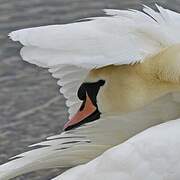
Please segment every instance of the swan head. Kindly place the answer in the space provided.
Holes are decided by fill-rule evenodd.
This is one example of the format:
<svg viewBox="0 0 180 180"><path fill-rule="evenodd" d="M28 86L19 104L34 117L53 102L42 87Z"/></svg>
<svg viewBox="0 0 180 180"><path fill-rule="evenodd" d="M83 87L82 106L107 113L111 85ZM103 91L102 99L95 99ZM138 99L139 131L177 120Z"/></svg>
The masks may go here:
<svg viewBox="0 0 180 180"><path fill-rule="evenodd" d="M100 118L101 112L100 112L98 103L97 98L99 92L101 87L105 85L105 80L101 79L93 82L85 82L80 85L77 95L78 97L82 102L82 103L77 113L65 124L64 129L65 130L69 130L73 128L77 127L85 123L94 121Z"/></svg>
<svg viewBox="0 0 180 180"><path fill-rule="evenodd" d="M133 111L147 104L150 100L154 98L153 91L147 91L149 87L147 86L153 86L147 83L147 79L143 79L139 73L139 70L136 69L136 65L133 66L129 65L125 65L117 66L111 65L103 68L95 69L91 70L86 78L79 88L77 95L82 102L82 103L78 111L64 126L64 130L69 130L77 127L83 124L97 120L103 116L110 116L119 115Z"/></svg>
<svg viewBox="0 0 180 180"><path fill-rule="evenodd" d="M173 92L180 91L180 87L179 78L180 74L179 67L179 61L176 56L172 60L172 58L177 50L177 47L173 47L151 58L146 60L142 63L138 63L133 65L111 65L104 67L96 69L92 69L87 76L84 81L79 88L77 95L82 102L82 104L79 110L72 119L69 120L64 127L64 130L68 130L83 124L89 122L97 120L102 116L109 116L120 115L131 112L135 111L149 104L155 100L169 93Z"/></svg>

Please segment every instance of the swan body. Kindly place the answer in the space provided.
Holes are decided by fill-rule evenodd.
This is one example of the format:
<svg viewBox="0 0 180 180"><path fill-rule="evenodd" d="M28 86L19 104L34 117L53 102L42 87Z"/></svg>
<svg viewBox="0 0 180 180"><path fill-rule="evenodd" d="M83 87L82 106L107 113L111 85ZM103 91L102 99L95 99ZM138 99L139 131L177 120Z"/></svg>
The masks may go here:
<svg viewBox="0 0 180 180"><path fill-rule="evenodd" d="M180 117L180 39L179 35L180 23L180 15L172 11L157 6L159 13L145 6L142 12L134 10L104 10L108 17L100 17L92 18L88 21L78 22L70 24L45 26L20 30L10 33L10 38L14 41L18 41L24 46L21 50L22 59L28 62L48 69L52 76L58 79L57 84L61 86L60 91L67 99L66 104L69 108L69 121L65 124L63 133L48 138L44 141L31 146L39 148L16 156L9 162L0 166L0 179L5 180L36 170L60 167L70 167L81 164L86 163L100 155L108 149L120 144L116 149L120 149L129 144L127 140L131 137L148 128ZM81 166L84 170L89 165Z"/></svg>
<svg viewBox="0 0 180 180"><path fill-rule="evenodd" d="M112 148L107 151L100 156L95 159L84 165L78 166L67 171L53 180L77 180L82 178L82 176L84 180L114 179L123 180L162 180L179 180L180 176L179 168L180 168L180 138L176 138L180 136L180 119L162 124L149 129L135 136L122 144Z"/></svg>

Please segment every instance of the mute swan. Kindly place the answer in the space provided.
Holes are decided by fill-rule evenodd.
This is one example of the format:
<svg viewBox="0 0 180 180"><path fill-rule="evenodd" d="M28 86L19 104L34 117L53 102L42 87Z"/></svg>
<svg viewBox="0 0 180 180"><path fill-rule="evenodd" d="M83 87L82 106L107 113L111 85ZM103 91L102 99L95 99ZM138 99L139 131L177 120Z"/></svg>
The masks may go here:
<svg viewBox="0 0 180 180"><path fill-rule="evenodd" d="M144 7L144 12L133 10L104 10L108 17L99 17L93 18L89 21L77 22L72 24L47 26L18 30L9 34L12 40L20 42L24 46L21 51L21 55L23 60L41 67L48 68L53 77L58 78L58 85L62 86L60 90L64 95L67 100L66 103L69 108L69 121L65 124L63 133L49 138L45 141L32 146L41 146L41 147L31 151L16 156L14 160L0 166L0 179L9 179L25 173L37 170L58 167L70 167L87 162L98 156L108 149L125 141L136 134L152 126L180 117L180 99L179 95L180 87L179 79L180 75L180 44L180 37L178 36L180 27L180 15L172 11L157 6L159 12L156 12L148 7Z"/></svg>

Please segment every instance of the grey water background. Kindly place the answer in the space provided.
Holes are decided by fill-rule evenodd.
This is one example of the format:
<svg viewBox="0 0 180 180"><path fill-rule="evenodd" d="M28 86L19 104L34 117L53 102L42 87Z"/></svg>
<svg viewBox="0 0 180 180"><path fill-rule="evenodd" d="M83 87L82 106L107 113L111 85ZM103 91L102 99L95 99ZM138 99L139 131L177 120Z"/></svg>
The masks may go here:
<svg viewBox="0 0 180 180"><path fill-rule="evenodd" d="M151 0L10 0L0 0L0 164L7 162L10 157L28 150L27 146L42 141L47 137L62 132L62 127L68 116L64 97L59 92L59 88L56 84L56 82L46 70L37 67L26 63L22 61L19 55L20 45L9 40L7 36L9 32L19 29L42 25L55 24L70 23L82 18L103 15L102 8L108 8L123 9L132 8L141 9L141 3L153 7L155 3L180 12L180 0L159 0L155 1ZM61 173L61 170L41 171L17 178L15 180L47 180Z"/></svg>

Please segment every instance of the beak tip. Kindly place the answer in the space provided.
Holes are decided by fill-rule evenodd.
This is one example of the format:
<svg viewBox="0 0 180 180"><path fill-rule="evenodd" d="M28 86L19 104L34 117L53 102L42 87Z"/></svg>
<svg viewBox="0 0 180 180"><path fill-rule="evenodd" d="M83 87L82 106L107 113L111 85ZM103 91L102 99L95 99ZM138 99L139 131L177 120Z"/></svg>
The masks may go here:
<svg viewBox="0 0 180 180"><path fill-rule="evenodd" d="M68 121L64 126L63 129L63 131L66 131L69 125Z"/></svg>
<svg viewBox="0 0 180 180"><path fill-rule="evenodd" d="M87 94L86 102L84 107L83 110L80 110L70 119L69 120L64 126L63 130L66 131L71 129L79 124L82 124L80 123L96 111L96 106L94 106L94 105L91 101L91 100Z"/></svg>

